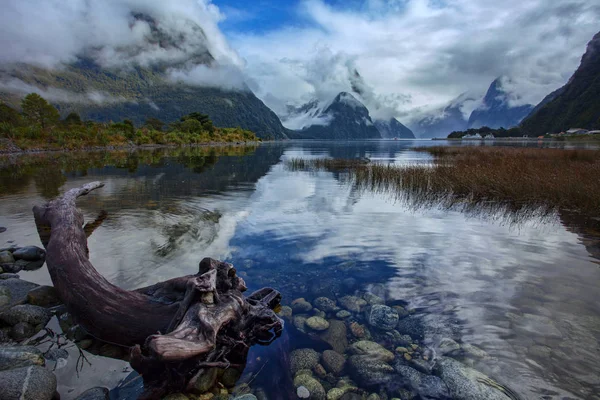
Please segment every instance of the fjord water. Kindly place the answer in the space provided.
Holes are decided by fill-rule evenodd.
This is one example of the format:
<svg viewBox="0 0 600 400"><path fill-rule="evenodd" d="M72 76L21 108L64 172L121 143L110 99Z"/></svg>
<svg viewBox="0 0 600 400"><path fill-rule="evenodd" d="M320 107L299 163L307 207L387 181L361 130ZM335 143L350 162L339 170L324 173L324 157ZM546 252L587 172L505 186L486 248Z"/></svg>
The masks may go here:
<svg viewBox="0 0 600 400"><path fill-rule="evenodd" d="M372 291L390 304L403 304L425 320L425 343L434 349L447 336L485 351L469 361L476 368L503 384L524 399L600 399L600 304L598 300L600 231L579 218L560 213L542 218L533 217L510 223L495 215L466 215L458 211L429 208L413 209L390 193L375 193L353 187L341 173L289 170L285 161L294 158L334 157L341 158L369 157L372 161L399 164L432 162L427 154L409 150L432 142L375 141L367 142L287 142L247 148L152 150L129 153L48 154L15 157L3 160L0 172L0 225L8 229L0 235L0 248L15 243L40 245L30 208L67 190L93 180L102 180L106 186L77 202L88 222L106 210L107 218L89 238L90 259L96 268L113 283L129 290L182 275L196 273L199 260L208 256L232 262L251 290L268 285L282 291L285 306L301 296L310 301L321 296L333 298ZM252 348L247 374L257 374L250 386L262 388L270 398L285 398L285 385L291 385L289 371L284 366L291 350L304 347L327 348L324 344L300 333L288 322L283 336L270 346ZM23 272L20 277L42 284L52 284L45 268L34 272ZM71 398L83 390L74 378L60 388L64 398Z"/></svg>

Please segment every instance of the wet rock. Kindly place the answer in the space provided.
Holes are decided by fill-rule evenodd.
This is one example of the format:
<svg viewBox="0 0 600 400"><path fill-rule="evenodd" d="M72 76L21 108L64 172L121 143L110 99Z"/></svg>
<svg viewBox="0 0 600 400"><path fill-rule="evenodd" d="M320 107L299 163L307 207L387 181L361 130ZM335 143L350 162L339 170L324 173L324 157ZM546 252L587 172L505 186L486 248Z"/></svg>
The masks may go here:
<svg viewBox="0 0 600 400"><path fill-rule="evenodd" d="M319 331L323 331L328 329L329 327L329 322L323 318L318 316L315 316L308 318L305 323L308 327L314 330Z"/></svg>
<svg viewBox="0 0 600 400"><path fill-rule="evenodd" d="M430 375L435 364L436 363L432 360L425 360L422 358L411 358L413 359L409 360L409 365L413 368L425 374L426 374Z"/></svg>
<svg viewBox="0 0 600 400"><path fill-rule="evenodd" d="M391 307L397 312L400 319L407 317L409 314L410 316L410 312L403 307L398 305Z"/></svg>
<svg viewBox="0 0 600 400"><path fill-rule="evenodd" d="M307 331L306 330L306 322L308 318L306 315L297 315L293 317L293 325L299 330L303 332Z"/></svg>
<svg viewBox="0 0 600 400"><path fill-rule="evenodd" d="M303 298L298 298L292 302L292 308L293 312L298 313L304 313L309 311L312 310L312 305L307 301Z"/></svg>
<svg viewBox="0 0 600 400"><path fill-rule="evenodd" d="M282 306L280 310L277 314L281 317L288 320L292 318L293 312L291 307L287 306Z"/></svg>
<svg viewBox="0 0 600 400"><path fill-rule="evenodd" d="M224 371L224 372L220 380L222 384L226 387L231 388L235 386L241 375L241 372L237 369L233 368L229 368Z"/></svg>
<svg viewBox="0 0 600 400"><path fill-rule="evenodd" d="M311 369L315 367L319 362L320 354L314 350L309 348L299 349L292 351L290 358L291 370L293 374L301 370L306 369Z"/></svg>
<svg viewBox="0 0 600 400"><path fill-rule="evenodd" d="M316 376L322 379L326 377L327 373L323 366L321 364L317 364L313 369L314 372Z"/></svg>
<svg viewBox="0 0 600 400"><path fill-rule="evenodd" d="M436 374L444 381L452 397L457 400L506 400L511 399L498 387L502 387L485 375L451 358L445 357L441 357L437 362L435 369Z"/></svg>
<svg viewBox="0 0 600 400"><path fill-rule="evenodd" d="M34 246L28 246L26 247L19 248L13 251L12 255L15 260L38 261L44 259L46 254L44 250L38 247Z"/></svg>
<svg viewBox="0 0 600 400"><path fill-rule="evenodd" d="M420 395L420 398L433 400L436 399L442 400L451 399L447 386L439 377L424 374L408 366L398 363L397 362L395 369L399 376L400 377L399 382L404 388Z"/></svg>
<svg viewBox="0 0 600 400"><path fill-rule="evenodd" d="M325 350L322 355L322 362L326 370L337 376L341 375L345 365L346 360L344 356L336 351L330 350Z"/></svg>
<svg viewBox="0 0 600 400"><path fill-rule="evenodd" d="M69 355L68 351L64 349L54 348L50 350L45 355L46 359L53 361L57 361L60 359L66 359L70 356Z"/></svg>
<svg viewBox="0 0 600 400"><path fill-rule="evenodd" d="M44 366L44 358L42 352L34 346L0 346L0 371L17 368L25 367L35 365Z"/></svg>
<svg viewBox="0 0 600 400"><path fill-rule="evenodd" d="M19 304L26 302L27 298L27 293L39 285L19 279L13 278L15 277L4 280L0 280L0 288L6 288L10 293L10 304L4 306L4 309L8 308L14 305ZM0 277L7 275L8 274L2 274ZM0 311L2 311L2 306L0 306Z"/></svg>
<svg viewBox="0 0 600 400"><path fill-rule="evenodd" d="M395 343L398 345L402 347L410 347L413 342L412 338L408 335L400 335L396 338Z"/></svg>
<svg viewBox="0 0 600 400"><path fill-rule="evenodd" d="M53 398L57 385L56 377L51 371L39 366L29 366L0 372L0 382L2 382L2 391L1 396L2 400L49 400Z"/></svg>
<svg viewBox="0 0 600 400"><path fill-rule="evenodd" d="M19 322L12 327L10 332L10 336L15 340L20 342L31 337L37 333L34 327L27 323L23 322Z"/></svg>
<svg viewBox="0 0 600 400"><path fill-rule="evenodd" d="M218 368L211 368L209 369L205 369L200 376L198 376L196 380L192 384L191 391L195 393L200 394L207 392L214 387L217 381L218 375Z"/></svg>
<svg viewBox="0 0 600 400"><path fill-rule="evenodd" d="M301 385L308 390L309 394L309 399L314 400L326 400L327 396L325 390L319 381L314 378L307 375L298 375L294 380L294 386L298 389Z"/></svg>
<svg viewBox="0 0 600 400"><path fill-rule="evenodd" d="M367 305L367 303L364 299L354 296L345 296L341 298L340 297L339 302L342 306L344 308L352 312L359 312L361 311L363 307Z"/></svg>
<svg viewBox="0 0 600 400"><path fill-rule="evenodd" d="M331 388L327 393L327 400L339 400L344 395L346 391L344 389L338 388Z"/></svg>
<svg viewBox="0 0 600 400"><path fill-rule="evenodd" d="M473 345L469 344L463 344L460 346L462 351L465 355L477 358L489 358L489 357L488 353L481 349Z"/></svg>
<svg viewBox="0 0 600 400"><path fill-rule="evenodd" d="M412 338L423 340L425 332L425 328L422 321L419 317L412 315L407 317L399 320L397 327L398 333L408 335Z"/></svg>
<svg viewBox="0 0 600 400"><path fill-rule="evenodd" d="M11 252L7 251L1 251L0 254L0 264L12 264L16 261L13 256Z"/></svg>
<svg viewBox="0 0 600 400"><path fill-rule="evenodd" d="M336 351L341 354L345 353L348 346L347 334L347 330L346 326L342 321L336 320L329 320L329 328L320 335L321 340L327 343Z"/></svg>
<svg viewBox="0 0 600 400"><path fill-rule="evenodd" d="M364 387L370 387L386 383L393 379L394 374L394 370L391 366L384 362L366 355L353 355L348 359L347 368L351 377Z"/></svg>
<svg viewBox="0 0 600 400"><path fill-rule="evenodd" d="M47 308L56 306L61 304L58 294L55 288L51 286L40 286L35 288L28 292L27 297L27 301L29 304Z"/></svg>
<svg viewBox="0 0 600 400"><path fill-rule="evenodd" d="M75 400L109 400L109 389L104 387L96 387L87 390L79 395ZM174 400L169 395L166 399ZM179 400L183 400L183 398L179 398Z"/></svg>
<svg viewBox="0 0 600 400"><path fill-rule="evenodd" d="M347 392L339 399L342 400L362 400L362 396L356 393L348 392Z"/></svg>
<svg viewBox="0 0 600 400"><path fill-rule="evenodd" d="M363 299L370 305L384 305L385 303L384 299L372 293L366 293L363 295Z"/></svg>
<svg viewBox="0 0 600 400"><path fill-rule="evenodd" d="M15 273L15 274L21 271L24 267L23 263L19 263L15 262L13 263L8 263L2 264L0 265L3 270L3 272L10 273Z"/></svg>
<svg viewBox="0 0 600 400"><path fill-rule="evenodd" d="M457 342L452 339L448 338L443 338L440 342L439 346L438 347L438 353L441 355L451 354L456 352L460 350L460 346Z"/></svg>
<svg viewBox="0 0 600 400"><path fill-rule="evenodd" d="M332 300L326 297L320 297L316 299L315 298L314 303L315 307L325 312L333 312L339 309L336 305L335 301Z"/></svg>
<svg viewBox="0 0 600 400"><path fill-rule="evenodd" d="M361 339L370 337L370 332L362 325L357 322L352 322L350 325L350 329L354 337Z"/></svg>
<svg viewBox="0 0 600 400"><path fill-rule="evenodd" d="M310 397L310 393L308 389L304 386L299 386L297 389L297 396L302 399L307 399Z"/></svg>
<svg viewBox="0 0 600 400"><path fill-rule="evenodd" d="M35 261L17 260L15 264L22 268L20 269L27 271L32 271L36 270L40 268L44 265L45 261L45 259L40 259L42 260Z"/></svg>
<svg viewBox="0 0 600 400"><path fill-rule="evenodd" d="M11 296L10 291L6 288L4 287L0 287L0 309L4 306L10 305L11 301Z"/></svg>
<svg viewBox="0 0 600 400"><path fill-rule="evenodd" d="M352 344L349 349L352 354L368 356L368 357L386 362L390 362L394 360L394 354L390 351L386 349L382 346L375 342L363 340Z"/></svg>
<svg viewBox="0 0 600 400"><path fill-rule="evenodd" d="M0 314L0 320L9 325L14 325L20 322L24 322L34 326L39 325L46 325L51 317L51 312L42 307L26 304L21 305L17 305Z"/></svg>
<svg viewBox="0 0 600 400"><path fill-rule="evenodd" d="M336 317L340 319L344 319L350 317L352 314L346 310L341 310L336 313Z"/></svg>
<svg viewBox="0 0 600 400"><path fill-rule="evenodd" d="M4 271L4 272L0 274L0 280L17 279L21 278L20 277L18 274L14 273L9 273L6 271Z"/></svg>
<svg viewBox="0 0 600 400"><path fill-rule="evenodd" d="M397 312L389 306L376 304L372 306L368 312L367 320L370 325L378 329L385 330L390 330L394 328L398 323L399 319Z"/></svg>

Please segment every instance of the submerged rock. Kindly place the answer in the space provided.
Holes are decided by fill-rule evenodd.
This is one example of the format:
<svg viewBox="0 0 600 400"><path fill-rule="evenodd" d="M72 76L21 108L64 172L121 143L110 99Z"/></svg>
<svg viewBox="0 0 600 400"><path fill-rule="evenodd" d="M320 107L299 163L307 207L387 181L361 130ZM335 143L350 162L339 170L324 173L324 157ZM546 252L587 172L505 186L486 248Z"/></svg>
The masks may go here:
<svg viewBox="0 0 600 400"><path fill-rule="evenodd" d="M293 312L300 313L308 312L308 311L312 310L312 305L307 301L303 298L297 298L299 299L294 300L291 305Z"/></svg>
<svg viewBox="0 0 600 400"><path fill-rule="evenodd" d="M386 383L393 379L395 370L390 365L380 360L364 355L353 355L348 359L347 368L351 377L364 387L370 387Z"/></svg>
<svg viewBox="0 0 600 400"><path fill-rule="evenodd" d="M448 338L443 338L440 342L438 349L439 354L442 355L451 354L460 350L460 346L457 342L452 339Z"/></svg>
<svg viewBox="0 0 600 400"><path fill-rule="evenodd" d="M56 377L51 371L39 366L29 366L0 372L0 382L2 382L2 389L1 396L2 400L49 400L53 398L57 385Z"/></svg>
<svg viewBox="0 0 600 400"><path fill-rule="evenodd" d="M55 288L51 286L40 286L35 288L28 292L27 297L27 302L32 305L35 305L46 308L55 306L61 304L58 294Z"/></svg>
<svg viewBox="0 0 600 400"><path fill-rule="evenodd" d="M35 328L31 325L24 322L19 322L12 327L10 331L10 336L15 340L20 342L31 337L36 334Z"/></svg>
<svg viewBox="0 0 600 400"><path fill-rule="evenodd" d="M315 307L325 312L331 312L335 311L339 309L336 305L335 301L332 300L326 297L320 297L316 299L315 298L314 303Z"/></svg>
<svg viewBox="0 0 600 400"><path fill-rule="evenodd" d="M390 330L394 328L397 324L399 320L399 317L396 311L390 307L385 305L381 305L377 304L372 306L369 310L367 320L370 325L376 328L383 330Z"/></svg>
<svg viewBox="0 0 600 400"><path fill-rule="evenodd" d="M19 304L26 302L27 298L27 293L31 290L39 286L39 285L19 279L15 278L18 275L12 275L11 273L11 278L7 279L0 280L0 288L6 288L10 293L10 303L4 306L4 309L14 305ZM0 277L3 277L9 274L2 274ZM0 306L0 311L2 310L2 306Z"/></svg>
<svg viewBox="0 0 600 400"><path fill-rule="evenodd" d="M399 320L397 327L398 333L408 335L412 338L423 340L425 333L425 327L423 324L422 319L414 315L411 315L407 317Z"/></svg>
<svg viewBox="0 0 600 400"><path fill-rule="evenodd" d="M303 387L308 391L310 397L304 397L313 400L326 400L327 396L325 390L319 381L312 377L308 375L298 375L294 380L294 385L296 388Z"/></svg>
<svg viewBox="0 0 600 400"><path fill-rule="evenodd" d="M384 299L372 293L366 293L363 295L363 299L370 305L384 305L385 303Z"/></svg>
<svg viewBox="0 0 600 400"><path fill-rule="evenodd" d="M2 346L0 349L0 371L17 368L30 366L34 365L43 366L45 362L44 360L43 353L35 347L31 346Z"/></svg>
<svg viewBox="0 0 600 400"><path fill-rule="evenodd" d="M310 328L317 331L323 331L328 329L330 325L328 321L321 317L317 316L313 316L313 317L308 318L305 323Z"/></svg>
<svg viewBox="0 0 600 400"><path fill-rule="evenodd" d="M315 367L319 362L320 354L314 350L309 348L308 348L294 350L290 355L290 364L292 373L295 374L299 371L305 369L309 370Z"/></svg>
<svg viewBox="0 0 600 400"><path fill-rule="evenodd" d="M508 400L511 398L502 390L502 386L497 383L482 373L464 365L458 361L447 357L441 357L437 362L435 369L436 374L445 382L452 397L457 400Z"/></svg>
<svg viewBox="0 0 600 400"><path fill-rule="evenodd" d="M0 254L0 264L12 264L16 261L15 260L11 252L7 251L1 251Z"/></svg>
<svg viewBox="0 0 600 400"><path fill-rule="evenodd" d="M347 330L346 326L342 321L336 320L329 320L329 328L320 335L321 340L327 343L336 351L341 354L345 353L348 346L347 334Z"/></svg>
<svg viewBox="0 0 600 400"><path fill-rule="evenodd" d="M20 322L27 323L34 326L47 324L51 317L51 312L42 307L26 304L21 305L17 305L6 311L0 314L0 320L9 325L15 325Z"/></svg>
<svg viewBox="0 0 600 400"><path fill-rule="evenodd" d="M322 363L326 370L332 373L337 376L341 374L344 368L346 362L346 358L341 354L335 351L331 350L325 350L322 355Z"/></svg>
<svg viewBox="0 0 600 400"><path fill-rule="evenodd" d="M34 246L29 246L25 247L19 248L13 251L12 256L17 260L33 261L37 261L45 259L46 252L42 249L38 247Z"/></svg>
<svg viewBox="0 0 600 400"><path fill-rule="evenodd" d="M367 305L367 303L364 299L354 296L345 296L339 299L339 303L346 309L352 312L359 312L361 311L363 307Z"/></svg>
<svg viewBox="0 0 600 400"><path fill-rule="evenodd" d="M293 314L292 308L288 306L282 306L280 310L277 314L281 317L288 320L291 319L291 318Z"/></svg>
<svg viewBox="0 0 600 400"><path fill-rule="evenodd" d="M395 369L400 378L397 382L404 388L418 394L422 399L441 400L451 399L447 386L439 377L424 374L408 366L398 363L397 362Z"/></svg>
<svg viewBox="0 0 600 400"><path fill-rule="evenodd" d="M292 320L293 325L299 330L303 332L307 331L306 330L306 322L309 316L305 315L295 315Z"/></svg>
<svg viewBox="0 0 600 400"><path fill-rule="evenodd" d="M349 311L345 310L341 310L337 312L336 315L337 318L344 319L349 317L352 315Z"/></svg>
<svg viewBox="0 0 600 400"><path fill-rule="evenodd" d="M386 349L382 346L375 342L363 340L352 344L350 347L350 352L357 355L362 355L367 356L373 359L380 360L386 362L390 362L394 360L394 354L390 351Z"/></svg>

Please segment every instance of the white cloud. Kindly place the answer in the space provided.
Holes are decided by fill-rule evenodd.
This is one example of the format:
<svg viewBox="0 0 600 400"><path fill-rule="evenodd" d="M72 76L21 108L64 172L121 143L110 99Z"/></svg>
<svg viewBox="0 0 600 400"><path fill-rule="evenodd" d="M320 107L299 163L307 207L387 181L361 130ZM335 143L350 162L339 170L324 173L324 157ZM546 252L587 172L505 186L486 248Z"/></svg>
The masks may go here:
<svg viewBox="0 0 600 400"><path fill-rule="evenodd" d="M259 96L271 105L277 101L297 103L312 98L331 97L331 92L352 89L349 77L350 66L357 68L370 91L363 99L373 113L377 113L379 103L397 115L409 118L417 110L431 110L440 107L464 92L484 93L495 78L503 75L510 76L514 85L509 85L511 104L537 103L548 93L565 83L577 67L587 43L598 30L597 20L600 16L600 5L586 0L508 0L501 2L494 0L449 0L445 1L411 0L392 2L366 1L360 10L334 8L320 0L305 0L297 11L308 23L265 33L237 33L232 38L233 44L247 62L246 72L259 83Z"/></svg>

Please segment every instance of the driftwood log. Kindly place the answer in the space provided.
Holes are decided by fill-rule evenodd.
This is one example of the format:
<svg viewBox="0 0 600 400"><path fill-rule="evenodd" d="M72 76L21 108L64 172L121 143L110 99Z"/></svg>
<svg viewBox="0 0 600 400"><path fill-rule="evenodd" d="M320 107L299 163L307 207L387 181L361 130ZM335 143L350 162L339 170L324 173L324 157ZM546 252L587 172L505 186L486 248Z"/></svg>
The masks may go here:
<svg viewBox="0 0 600 400"><path fill-rule="evenodd" d="M110 283L94 268L89 259L86 233L91 233L91 229L84 229L83 214L75 207L77 198L103 186L101 182L93 182L67 192L61 197L33 209L37 229L46 251L46 261L53 284L70 314L88 333L100 340L131 347L131 366L143 376L145 391L141 398L158 398L170 392L193 391L198 381L208 374L212 374L211 368L244 367L250 346L257 344L269 344L281 334L282 322L273 311L280 303L281 295L274 289L264 288L245 298L242 293L247 289L244 280L236 275L236 271L231 264L208 258L201 260L197 274L177 278L132 291L122 289Z"/></svg>

